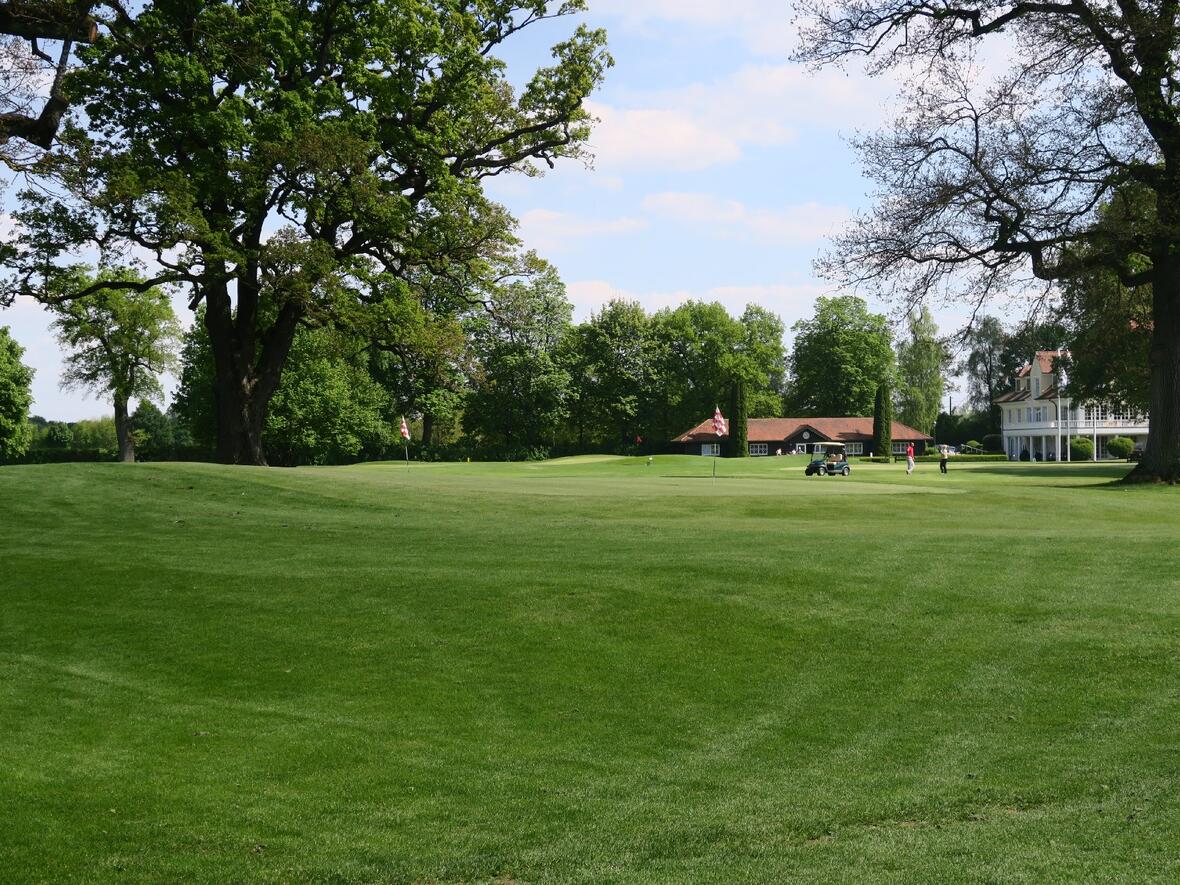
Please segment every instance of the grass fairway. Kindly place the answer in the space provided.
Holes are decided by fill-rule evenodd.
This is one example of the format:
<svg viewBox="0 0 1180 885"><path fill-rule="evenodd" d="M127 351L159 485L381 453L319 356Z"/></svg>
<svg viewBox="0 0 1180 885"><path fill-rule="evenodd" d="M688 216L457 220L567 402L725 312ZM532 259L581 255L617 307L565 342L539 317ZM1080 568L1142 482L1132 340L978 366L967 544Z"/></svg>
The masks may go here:
<svg viewBox="0 0 1180 885"><path fill-rule="evenodd" d="M668 456L647 467L643 459L576 459L525 465L383 465L282 471L195 465L66 465L0 468L0 879L7 881L650 881L654 882L1180 880L1180 499L1174 489L1111 486L1128 465L956 464L945 478L929 463L908 479L899 465L856 465L850 478L805 478L795 457L723 462Z"/></svg>

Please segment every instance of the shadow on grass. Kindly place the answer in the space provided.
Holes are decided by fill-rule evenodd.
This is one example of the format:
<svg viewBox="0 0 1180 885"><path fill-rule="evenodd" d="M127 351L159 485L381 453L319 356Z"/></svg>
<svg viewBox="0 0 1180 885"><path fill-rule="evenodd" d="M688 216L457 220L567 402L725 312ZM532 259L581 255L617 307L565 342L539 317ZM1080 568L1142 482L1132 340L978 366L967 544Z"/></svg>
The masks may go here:
<svg viewBox="0 0 1180 885"><path fill-rule="evenodd" d="M1104 464L1096 467L1091 463L1076 466L1066 463L1015 467L1011 465L981 466L972 466L971 472L1001 476L1016 479L1043 480L1056 480L1059 482L1044 482L1028 483L1044 487L1121 489L1131 487L1121 482L1136 466L1132 463ZM1088 483L1061 483L1064 478L1098 480L1105 478L1107 482L1095 481Z"/></svg>

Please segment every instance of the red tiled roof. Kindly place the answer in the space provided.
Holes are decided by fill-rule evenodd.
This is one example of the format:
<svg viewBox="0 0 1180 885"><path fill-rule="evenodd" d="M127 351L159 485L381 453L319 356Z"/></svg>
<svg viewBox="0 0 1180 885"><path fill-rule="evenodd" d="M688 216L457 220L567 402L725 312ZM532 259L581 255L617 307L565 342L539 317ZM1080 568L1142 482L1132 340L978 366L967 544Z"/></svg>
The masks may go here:
<svg viewBox="0 0 1180 885"><path fill-rule="evenodd" d="M1036 351L1035 358L1041 372L1045 374L1051 374L1053 370L1053 361L1061 355L1060 350L1054 350L1050 351Z"/></svg>
<svg viewBox="0 0 1180 885"><path fill-rule="evenodd" d="M872 439L873 418L868 417L819 418L788 417L784 418L749 418L747 425L748 442L781 442L807 428L823 440L840 441L867 441ZM711 417L675 439L674 442L703 442L716 441L720 438L714 433ZM892 424L892 438L897 441L932 441L932 438L895 420Z"/></svg>

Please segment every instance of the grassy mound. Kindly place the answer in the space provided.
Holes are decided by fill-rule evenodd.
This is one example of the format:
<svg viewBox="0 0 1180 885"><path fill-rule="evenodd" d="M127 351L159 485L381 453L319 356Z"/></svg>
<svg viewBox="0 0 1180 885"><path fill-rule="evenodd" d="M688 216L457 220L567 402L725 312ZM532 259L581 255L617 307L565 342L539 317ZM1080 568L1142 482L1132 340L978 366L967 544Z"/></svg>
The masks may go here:
<svg viewBox="0 0 1180 885"><path fill-rule="evenodd" d="M851 477L803 477L804 458L724 460L670 458L578 459L546 464L376 465L291 471L188 465L57 465L1 468L0 595L0 865L6 880L492 881L1053 880L1176 880L1180 839L1176 669L1180 592L1174 552L1180 528L1174 490L1114 485L1129 465L981 464L904 474L904 465L855 465Z"/></svg>

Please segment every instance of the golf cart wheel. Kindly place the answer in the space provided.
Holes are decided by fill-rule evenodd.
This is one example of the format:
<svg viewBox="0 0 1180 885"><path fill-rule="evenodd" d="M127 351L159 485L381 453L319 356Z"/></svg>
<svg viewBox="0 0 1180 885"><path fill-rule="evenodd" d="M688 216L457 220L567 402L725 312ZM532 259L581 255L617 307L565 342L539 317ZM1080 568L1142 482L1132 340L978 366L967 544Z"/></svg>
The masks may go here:
<svg viewBox="0 0 1180 885"><path fill-rule="evenodd" d="M827 470L825 466L821 466L817 468L816 473L821 476L827 475Z"/></svg>
<svg viewBox="0 0 1180 885"><path fill-rule="evenodd" d="M841 471L843 476L849 476L850 474L850 468L849 466L845 466Z"/></svg>

